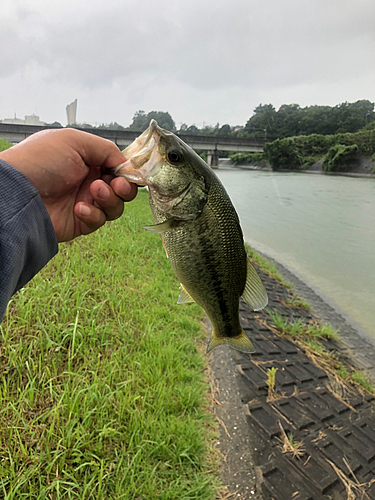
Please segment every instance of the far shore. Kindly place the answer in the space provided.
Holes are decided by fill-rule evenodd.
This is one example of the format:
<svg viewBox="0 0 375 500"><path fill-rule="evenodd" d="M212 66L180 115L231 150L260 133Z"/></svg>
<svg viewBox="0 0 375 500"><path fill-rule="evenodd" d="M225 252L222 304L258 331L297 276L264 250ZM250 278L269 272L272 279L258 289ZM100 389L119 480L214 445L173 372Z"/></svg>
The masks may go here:
<svg viewBox="0 0 375 500"><path fill-rule="evenodd" d="M246 164L234 165L229 158L221 158L219 161L219 168L229 168L245 170L251 170L271 172L280 172L287 173L291 172L295 173L318 174L340 176L370 178L375 179L375 173L371 173L375 168L375 163L371 157L358 156L350 163L345 166L345 170L338 172L325 172L322 165L323 161L323 158L316 162L307 169L305 170L279 169L274 171L268 163L260 165L250 164Z"/></svg>

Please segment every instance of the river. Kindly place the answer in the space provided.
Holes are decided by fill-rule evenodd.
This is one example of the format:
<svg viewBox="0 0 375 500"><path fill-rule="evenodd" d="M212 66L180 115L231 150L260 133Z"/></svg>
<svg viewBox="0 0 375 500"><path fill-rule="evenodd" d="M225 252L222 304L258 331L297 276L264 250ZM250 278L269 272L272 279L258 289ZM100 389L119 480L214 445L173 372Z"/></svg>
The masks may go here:
<svg viewBox="0 0 375 500"><path fill-rule="evenodd" d="M220 169L215 171L227 190L238 212L246 241L256 249L270 256L284 265L358 323L375 339L375 179L293 173L283 173L233 169Z"/></svg>

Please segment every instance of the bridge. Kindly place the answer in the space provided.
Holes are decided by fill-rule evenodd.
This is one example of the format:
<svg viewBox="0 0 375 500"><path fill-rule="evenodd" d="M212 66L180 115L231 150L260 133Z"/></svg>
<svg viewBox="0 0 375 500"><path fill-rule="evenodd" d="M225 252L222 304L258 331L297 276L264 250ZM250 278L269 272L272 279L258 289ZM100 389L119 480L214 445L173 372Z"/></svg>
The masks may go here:
<svg viewBox="0 0 375 500"><path fill-rule="evenodd" d="M263 152L265 141L252 139L212 136L207 136L184 134L176 134L186 143L195 150L204 150L207 154L207 162L212 167L218 166L219 151L250 152ZM15 144L23 140L38 131L48 129L49 127L30 125L6 124L0 122L0 137ZM139 136L140 132L127 131L121 130L112 130L93 128L82 128L78 129L110 140L116 144L121 150L125 149L135 138Z"/></svg>

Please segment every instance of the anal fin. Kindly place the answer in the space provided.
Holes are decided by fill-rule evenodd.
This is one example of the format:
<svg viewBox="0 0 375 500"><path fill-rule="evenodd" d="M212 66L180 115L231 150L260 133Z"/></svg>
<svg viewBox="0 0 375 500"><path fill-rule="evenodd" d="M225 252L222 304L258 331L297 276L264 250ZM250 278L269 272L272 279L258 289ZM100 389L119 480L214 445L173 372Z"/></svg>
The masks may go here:
<svg viewBox="0 0 375 500"><path fill-rule="evenodd" d="M186 290L182 284L181 283L180 290L180 294L178 298L177 304L181 304L195 302L194 300L191 296Z"/></svg>

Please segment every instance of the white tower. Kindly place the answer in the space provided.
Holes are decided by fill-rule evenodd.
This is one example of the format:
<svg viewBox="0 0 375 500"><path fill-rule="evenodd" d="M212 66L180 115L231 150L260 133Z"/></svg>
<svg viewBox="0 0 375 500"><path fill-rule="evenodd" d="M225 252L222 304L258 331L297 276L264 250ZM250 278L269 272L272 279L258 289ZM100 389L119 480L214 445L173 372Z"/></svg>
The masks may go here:
<svg viewBox="0 0 375 500"><path fill-rule="evenodd" d="M77 99L74 100L74 101L66 106L67 120L67 124L68 126L73 125L76 123L77 103Z"/></svg>

